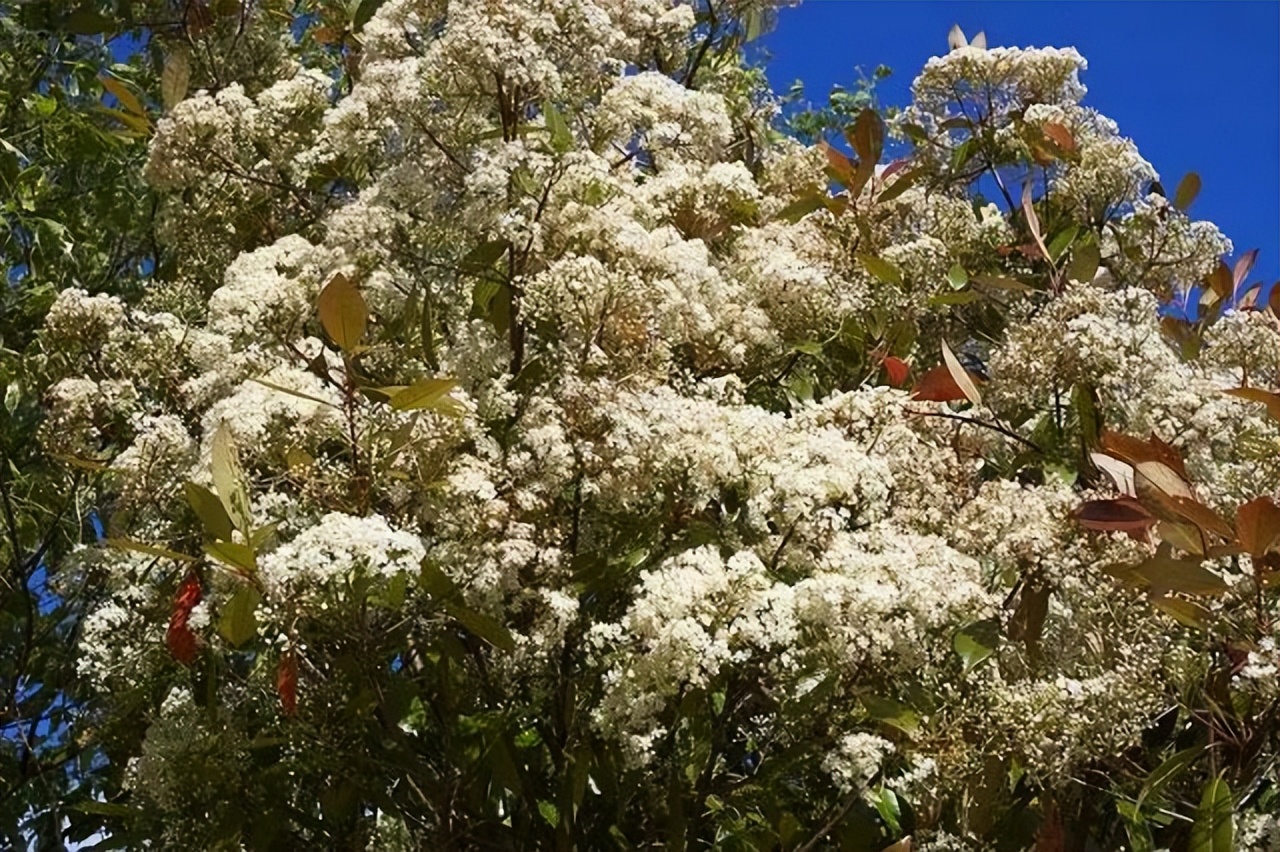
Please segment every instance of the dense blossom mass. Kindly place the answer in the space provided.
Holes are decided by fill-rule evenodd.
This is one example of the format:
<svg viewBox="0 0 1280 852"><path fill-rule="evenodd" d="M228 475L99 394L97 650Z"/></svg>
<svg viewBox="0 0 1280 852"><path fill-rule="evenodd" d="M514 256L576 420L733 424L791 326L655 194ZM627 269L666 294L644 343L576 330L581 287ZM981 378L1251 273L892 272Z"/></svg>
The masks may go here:
<svg viewBox="0 0 1280 852"><path fill-rule="evenodd" d="M804 146L776 130L782 105L741 57L744 23L768 12L753 1L688 5L660 0L387 0L358 31L359 63L341 82L278 57L272 82L194 91L157 123L145 177L168 195L159 228L177 258L136 303L71 288L59 294L42 331L49 381L43 443L51 454L105 464L107 539L73 554L102 591L79 633L80 673L104 700L95 728L120 786L118 836L149 837L156 848L581 849L881 849L911 834L917 850L1086 848L1083 842L1184 845L1218 779L1234 793L1238 848L1279 848L1274 788L1278 665L1274 592L1215 521L1280 487L1280 426L1261 404L1222 391L1275 385L1280 359L1275 316L1245 308L1176 333L1160 307L1215 274L1231 243L1150 187L1157 173L1113 122L1082 103L1084 60L1075 50L962 47L929 61L888 124L869 111L837 146ZM1079 507L1128 492L1149 523L1081 525ZM1107 450L1107 435L1159 440L1163 462ZM1165 757L1195 747L1172 787L1141 792ZM179 619L195 648L178 651L171 625L184 581L204 592ZM1195 574L1199 584L1128 570L1155 555ZM1147 510L1151 479L1179 510Z"/></svg>

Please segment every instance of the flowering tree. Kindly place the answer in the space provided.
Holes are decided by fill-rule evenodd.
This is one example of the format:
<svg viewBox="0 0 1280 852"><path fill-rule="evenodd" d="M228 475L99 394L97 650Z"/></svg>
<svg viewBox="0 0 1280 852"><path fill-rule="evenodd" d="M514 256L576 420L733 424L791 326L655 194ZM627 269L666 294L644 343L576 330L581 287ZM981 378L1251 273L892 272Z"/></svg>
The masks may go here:
<svg viewBox="0 0 1280 852"><path fill-rule="evenodd" d="M1227 239L1186 214L1197 179L1184 180L1172 202L1151 190L1156 173L1112 122L1084 105L1076 51L957 46L916 78L912 103L888 124L867 109L847 128L848 149L803 145L772 130L777 103L740 54L769 11L753 1L674 5L664 0L393 0L362 4L323 35L351 60L336 74L282 59L257 76L193 92L157 124L145 175L165 199L158 229L174 260L135 303L68 287L54 301L41 334L47 383L46 451L106 470L108 538L68 557L101 597L79 629L79 670L95 697L86 739L100 749L106 846L223 849L899 849L1228 848L1276 841L1277 667L1274 583L1279 425L1266 416L1280 362L1274 313L1247 308L1247 263L1226 270ZM1205 282L1202 319L1161 320L1160 304Z"/></svg>

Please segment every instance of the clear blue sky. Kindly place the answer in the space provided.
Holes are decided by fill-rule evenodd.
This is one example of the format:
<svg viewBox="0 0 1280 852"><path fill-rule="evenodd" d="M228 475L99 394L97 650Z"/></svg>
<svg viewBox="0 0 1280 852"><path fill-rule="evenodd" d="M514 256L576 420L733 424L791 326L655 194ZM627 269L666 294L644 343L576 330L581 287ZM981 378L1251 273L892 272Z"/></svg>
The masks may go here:
<svg viewBox="0 0 1280 852"><path fill-rule="evenodd" d="M858 65L869 75L879 63L890 66L895 74L877 87L882 104L906 104L912 79L930 56L946 52L946 32L957 22L970 37L984 29L990 46L1075 46L1090 66L1081 79L1090 90L1084 102L1112 118L1157 170L1170 195L1185 172L1197 171L1204 187L1189 213L1216 223L1233 242L1238 253L1256 247L1260 252L1253 279L1270 283L1280 277L1280 2L1276 0L1201 0L1197 2L1003 2L811 0L780 12L778 28L761 40L772 57L765 68L775 90L785 91L796 78L804 81L808 100L822 103L833 83L851 83Z"/></svg>

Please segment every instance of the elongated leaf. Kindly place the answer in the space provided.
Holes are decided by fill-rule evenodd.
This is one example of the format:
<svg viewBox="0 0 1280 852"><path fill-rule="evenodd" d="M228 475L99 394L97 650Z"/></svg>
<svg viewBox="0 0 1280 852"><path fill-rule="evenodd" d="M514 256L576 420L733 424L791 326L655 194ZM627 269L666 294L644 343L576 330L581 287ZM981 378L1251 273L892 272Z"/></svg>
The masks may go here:
<svg viewBox="0 0 1280 852"><path fill-rule="evenodd" d="M1150 601L1153 607L1174 619L1185 626L1201 630L1206 629L1210 616L1209 610L1191 601L1164 596L1154 596Z"/></svg>
<svg viewBox="0 0 1280 852"><path fill-rule="evenodd" d="M949 369L943 364L928 371L921 376L912 390L911 398L922 401L949 402L966 399L965 393L955 381Z"/></svg>
<svg viewBox="0 0 1280 852"><path fill-rule="evenodd" d="M964 663L964 672L969 672L992 655L998 646L1001 638L999 619L989 618L970 624L958 631L953 638L953 648Z"/></svg>
<svg viewBox="0 0 1280 852"><path fill-rule="evenodd" d="M1173 203L1177 209L1185 212L1190 206L1198 195L1201 189L1201 178L1195 171L1187 173L1178 184Z"/></svg>
<svg viewBox="0 0 1280 852"><path fill-rule="evenodd" d="M1055 262L1059 259L1064 252L1072 245L1079 231L1078 225L1070 225L1062 231L1055 235L1048 245L1048 249L1049 257Z"/></svg>
<svg viewBox="0 0 1280 852"><path fill-rule="evenodd" d="M1117 499L1087 501L1075 510L1075 517L1080 524L1089 529L1108 531L1141 532L1155 525L1157 521L1138 501L1127 497Z"/></svg>
<svg viewBox="0 0 1280 852"><path fill-rule="evenodd" d="M1240 506L1237 510L1237 534L1240 545L1253 557L1261 557L1270 550L1280 536L1280 507L1269 497L1259 497Z"/></svg>
<svg viewBox="0 0 1280 852"><path fill-rule="evenodd" d="M574 143L573 133L563 115L550 100L543 103L543 112L545 125L550 134L550 140L552 148L559 153L563 153L571 149Z"/></svg>
<svg viewBox="0 0 1280 852"><path fill-rule="evenodd" d="M127 112L139 117L145 118L146 111L141 102L123 81L109 75L105 75L100 78L104 88L117 99L120 104Z"/></svg>
<svg viewBox="0 0 1280 852"><path fill-rule="evenodd" d="M1234 804L1231 792L1225 780L1220 777L1208 781L1204 789L1191 831L1189 852L1234 852Z"/></svg>
<svg viewBox="0 0 1280 852"><path fill-rule="evenodd" d="M1156 554L1131 569L1133 575L1157 591L1170 591L1191 595L1211 595L1222 594L1228 590L1227 584L1216 574L1203 567L1200 558L1176 559L1168 555L1165 544Z"/></svg>
<svg viewBox="0 0 1280 852"><path fill-rule="evenodd" d="M256 559L254 552L249 546L234 542L219 541L204 544L204 551L209 556L236 570L236 573L246 577L252 577L257 571Z"/></svg>
<svg viewBox="0 0 1280 852"><path fill-rule="evenodd" d="M261 379L254 378L249 380L272 390L332 408L337 408L341 407L331 401Z"/></svg>
<svg viewBox="0 0 1280 852"><path fill-rule="evenodd" d="M903 281L902 271L890 261L865 253L859 253L856 258L868 272L882 282L894 285L901 285Z"/></svg>
<svg viewBox="0 0 1280 852"><path fill-rule="evenodd" d="M165 110L170 110L186 97L190 78L190 65L189 52L185 44L178 44L166 53L161 79L161 95Z"/></svg>
<svg viewBox="0 0 1280 852"><path fill-rule="evenodd" d="M212 476L217 494L234 525L247 536L253 527L248 494L247 482L239 462L238 453L229 427L226 422L221 421L212 438L211 457Z"/></svg>
<svg viewBox="0 0 1280 852"><path fill-rule="evenodd" d="M109 538L102 540L106 545L119 549L170 559L181 562L197 562L196 558L164 548L127 539L115 538Z"/></svg>
<svg viewBox="0 0 1280 852"><path fill-rule="evenodd" d="M998 289L1029 293L1036 292L1034 288L1016 279L1006 276L982 274L971 276L971 281L980 284Z"/></svg>
<svg viewBox="0 0 1280 852"><path fill-rule="evenodd" d="M1275 419L1280 420L1280 394L1257 388L1244 387L1225 390L1224 393L1241 399L1264 404L1270 416Z"/></svg>
<svg viewBox="0 0 1280 852"><path fill-rule="evenodd" d="M1074 244L1066 273L1069 280L1078 284L1090 284L1096 276L1100 263L1100 251L1095 238L1090 234L1088 238L1080 239Z"/></svg>
<svg viewBox="0 0 1280 852"><path fill-rule="evenodd" d="M940 344L944 363L952 378L970 403L976 406L981 405L981 396L972 377L960 364L950 349L945 340L941 340Z"/></svg>
<svg viewBox="0 0 1280 852"><path fill-rule="evenodd" d="M815 190L788 205L778 212L777 218L793 224L811 213L824 208L826 199L824 195Z"/></svg>
<svg viewBox="0 0 1280 852"><path fill-rule="evenodd" d="M230 517L218 496L203 486L187 481L183 486L187 501L200 520L207 534L215 539L231 540L234 526Z"/></svg>
<svg viewBox="0 0 1280 852"><path fill-rule="evenodd" d="M948 45L950 50L954 50L968 46L968 41L963 31L958 24L954 24L948 34Z"/></svg>
<svg viewBox="0 0 1280 852"><path fill-rule="evenodd" d="M368 308L358 288L341 272L332 277L320 294L317 305L320 321L327 335L342 350L349 353L357 347L367 331Z"/></svg>
<svg viewBox="0 0 1280 852"><path fill-rule="evenodd" d="M860 699L869 717L890 726L909 734L913 734L918 731L920 722L919 715L911 708L895 700L867 695L863 695Z"/></svg>
<svg viewBox="0 0 1280 852"><path fill-rule="evenodd" d="M927 171L923 168L916 168L896 175L879 194L876 198L877 203L884 203L897 198L917 182Z"/></svg>
<svg viewBox="0 0 1280 852"><path fill-rule="evenodd" d="M436 408L448 392L458 385L454 379L438 378L429 378L420 380L398 392L390 397L390 406L396 410L415 410Z"/></svg>
<svg viewBox="0 0 1280 852"><path fill-rule="evenodd" d="M864 108L855 121L848 139L860 159L859 168L872 167L878 163L883 153L884 125L878 113L873 108Z"/></svg>
<svg viewBox="0 0 1280 852"><path fill-rule="evenodd" d="M1154 796L1158 796L1168 785L1174 781L1203 754L1205 747L1201 745L1197 745L1176 752L1160 764L1147 778L1137 799L1137 807L1140 808L1145 801Z"/></svg>
<svg viewBox="0 0 1280 852"><path fill-rule="evenodd" d="M450 603L445 606L449 614L471 633L500 650L510 652L515 649L515 642L505 627L492 617L475 611L459 603Z"/></svg>
<svg viewBox="0 0 1280 852"><path fill-rule="evenodd" d="M1044 135L1065 154L1073 154L1077 148L1076 142L1069 129L1060 123L1048 122L1042 128Z"/></svg>
<svg viewBox="0 0 1280 852"><path fill-rule="evenodd" d="M256 609L261 599L259 592L250 583L244 583L237 590L222 611L218 626L219 633L234 647L239 647L256 636L258 628Z"/></svg>
<svg viewBox="0 0 1280 852"><path fill-rule="evenodd" d="M1034 208L1032 197L1032 183L1028 181L1024 184L1021 204L1028 226L1036 245L1046 259L1053 259L1044 241L1038 216Z"/></svg>

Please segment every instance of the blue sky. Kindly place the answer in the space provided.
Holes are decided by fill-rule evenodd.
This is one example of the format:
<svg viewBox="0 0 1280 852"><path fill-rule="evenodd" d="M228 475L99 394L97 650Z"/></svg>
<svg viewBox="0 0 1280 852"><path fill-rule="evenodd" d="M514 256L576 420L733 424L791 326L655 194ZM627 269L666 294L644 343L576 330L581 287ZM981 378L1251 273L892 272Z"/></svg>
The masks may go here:
<svg viewBox="0 0 1280 852"><path fill-rule="evenodd" d="M984 29L990 46L1075 46L1090 65L1081 78L1089 90L1085 102L1115 120L1157 170L1170 196L1185 172L1198 171L1204 187L1189 213L1216 223L1240 251L1259 248L1258 263L1250 280L1274 281L1280 277L1280 3L1275 0L1201 0L1197 2L1002 2L809 0L798 7L781 10L777 29L761 40L772 57L765 67L774 90L785 91L795 79L803 79L809 101L823 102L833 82L852 83L859 65L868 76L879 63L890 66L895 73L876 88L883 104L906 104L912 79L929 57L946 51L946 32L957 22L970 37Z"/></svg>

